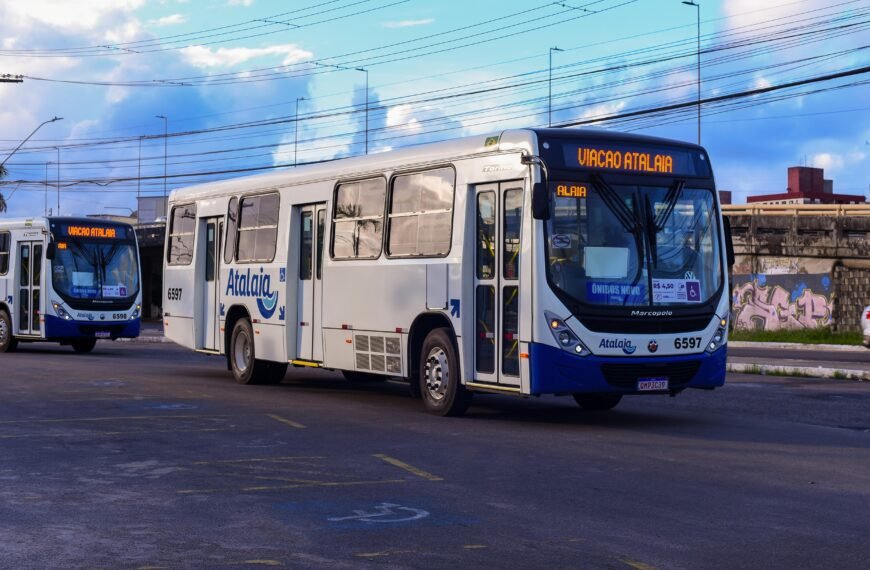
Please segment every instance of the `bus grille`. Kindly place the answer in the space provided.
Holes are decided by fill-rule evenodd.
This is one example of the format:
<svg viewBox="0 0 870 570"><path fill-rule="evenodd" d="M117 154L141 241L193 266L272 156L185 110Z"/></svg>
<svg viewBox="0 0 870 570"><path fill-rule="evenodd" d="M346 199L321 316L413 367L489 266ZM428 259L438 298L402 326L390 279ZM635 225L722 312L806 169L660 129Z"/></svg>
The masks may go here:
<svg viewBox="0 0 870 570"><path fill-rule="evenodd" d="M684 362L652 364L603 364L601 368L605 379L611 386L623 388L636 388L638 380L642 378L667 378L671 388L683 386L689 383L697 373L701 365L700 361L694 360Z"/></svg>
<svg viewBox="0 0 870 570"><path fill-rule="evenodd" d="M399 336L393 337L382 335L354 334L356 370L367 371L396 375L402 375L401 346L401 340Z"/></svg>

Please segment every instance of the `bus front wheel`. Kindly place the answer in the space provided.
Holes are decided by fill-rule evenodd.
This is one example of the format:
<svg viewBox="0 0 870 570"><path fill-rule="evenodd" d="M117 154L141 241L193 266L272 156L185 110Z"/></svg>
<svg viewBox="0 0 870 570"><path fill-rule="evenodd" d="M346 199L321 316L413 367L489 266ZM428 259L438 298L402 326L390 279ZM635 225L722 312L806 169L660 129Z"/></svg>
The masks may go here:
<svg viewBox="0 0 870 570"><path fill-rule="evenodd" d="M239 384L279 384L286 374L287 364L283 364L256 359L253 330L250 320L245 317L237 321L233 328L230 345L230 363L234 378Z"/></svg>
<svg viewBox="0 0 870 570"><path fill-rule="evenodd" d="M95 347L97 342L95 338L86 338L82 339L77 339L72 341L71 345L73 349L76 353L90 353Z"/></svg>
<svg viewBox="0 0 870 570"><path fill-rule="evenodd" d="M622 394L612 394L604 393L600 394L578 393L573 395L574 399L582 409L592 411L605 411L613 409L622 399Z"/></svg>
<svg viewBox="0 0 870 570"><path fill-rule="evenodd" d="M13 337L12 324L9 314L4 310L0 310L0 353L13 352L17 346L17 340Z"/></svg>
<svg viewBox="0 0 870 570"><path fill-rule="evenodd" d="M458 416L464 414L471 402L472 394L462 385L456 349L447 328L441 328L430 331L423 343L420 361L419 384L423 402L428 412L443 416Z"/></svg>

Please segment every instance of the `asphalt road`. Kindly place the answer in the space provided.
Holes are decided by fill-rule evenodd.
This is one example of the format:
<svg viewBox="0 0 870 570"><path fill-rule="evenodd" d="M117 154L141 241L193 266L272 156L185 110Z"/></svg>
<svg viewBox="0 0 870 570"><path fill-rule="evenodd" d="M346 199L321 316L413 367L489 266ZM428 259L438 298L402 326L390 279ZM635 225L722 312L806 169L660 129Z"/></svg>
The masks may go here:
<svg viewBox="0 0 870 570"><path fill-rule="evenodd" d="M481 396L465 418L447 419L427 415L400 384L354 385L327 371L292 370L280 387L236 386L221 361L164 344L100 343L95 354L83 356L52 346L23 346L19 353L0 355L0 483L0 566L7 568L208 568L279 566L302 568L400 567L483 568L866 568L870 549L870 383L736 376L719 392L688 392L676 398L647 396L626 400L612 413L589 413L578 410L570 399L515 399L499 396Z"/></svg>

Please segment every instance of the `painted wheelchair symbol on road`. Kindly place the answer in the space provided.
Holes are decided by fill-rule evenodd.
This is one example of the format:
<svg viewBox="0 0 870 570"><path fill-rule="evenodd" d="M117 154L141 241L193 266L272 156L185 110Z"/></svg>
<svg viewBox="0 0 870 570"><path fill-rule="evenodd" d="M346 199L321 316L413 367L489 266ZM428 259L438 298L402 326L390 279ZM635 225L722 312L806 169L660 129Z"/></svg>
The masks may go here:
<svg viewBox="0 0 870 570"><path fill-rule="evenodd" d="M358 521L368 523L396 523L409 522L422 519L431 515L428 511L423 510L392 503L381 503L375 507L374 512L366 512L362 510L355 510L353 515L341 517L333 517L326 519L332 522L349 521Z"/></svg>

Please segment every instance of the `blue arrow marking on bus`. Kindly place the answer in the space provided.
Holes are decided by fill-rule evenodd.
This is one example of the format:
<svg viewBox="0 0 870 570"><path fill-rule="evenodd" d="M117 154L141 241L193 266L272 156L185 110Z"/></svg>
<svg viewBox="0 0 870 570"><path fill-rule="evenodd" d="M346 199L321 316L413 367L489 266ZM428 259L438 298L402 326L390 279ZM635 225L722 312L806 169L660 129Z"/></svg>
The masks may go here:
<svg viewBox="0 0 870 570"><path fill-rule="evenodd" d="M458 318L460 317L460 299L450 299L450 308L451 316Z"/></svg>

